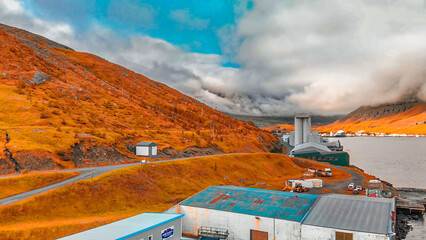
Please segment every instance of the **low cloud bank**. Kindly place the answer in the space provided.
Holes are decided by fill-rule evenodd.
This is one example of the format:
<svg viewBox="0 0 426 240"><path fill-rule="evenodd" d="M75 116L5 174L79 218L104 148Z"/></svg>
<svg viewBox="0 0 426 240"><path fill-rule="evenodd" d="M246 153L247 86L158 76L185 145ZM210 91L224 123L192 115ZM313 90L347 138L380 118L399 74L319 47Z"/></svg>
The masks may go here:
<svg viewBox="0 0 426 240"><path fill-rule="evenodd" d="M261 0L255 1L253 9L243 15L236 26L226 26L218 31L225 56L184 52L179 48L163 40L145 36L124 37L97 23L91 23L91 31L80 33L69 24L41 19L31 14L18 0L0 0L0 22L25 29L37 33L81 51L91 52L166 84L194 97L220 110L233 113L252 115L289 115L303 110L318 114L346 113L361 105L386 103L399 100L409 93L426 101L426 24L425 1L405 1L368 0L360 1L301 1ZM239 62L240 68L222 67L224 57Z"/></svg>

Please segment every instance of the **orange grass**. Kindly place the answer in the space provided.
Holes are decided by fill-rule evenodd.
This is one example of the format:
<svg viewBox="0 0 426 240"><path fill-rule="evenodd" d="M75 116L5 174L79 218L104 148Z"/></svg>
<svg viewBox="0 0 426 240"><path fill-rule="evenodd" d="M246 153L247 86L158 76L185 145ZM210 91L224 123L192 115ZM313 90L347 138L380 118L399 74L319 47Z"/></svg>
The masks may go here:
<svg viewBox="0 0 426 240"><path fill-rule="evenodd" d="M280 154L254 153L252 154L242 154L215 156L209 157L135 166L117 170L97 177L93 179L79 182L34 197L8 206L0 207L0 237L9 236L11 225L44 222L51 222L60 221L62 225L69 220L92 218L102 218L118 216L130 216L146 212L161 212L192 195L212 185L233 185L281 190L284 185L285 180L301 177L304 169L294 164L291 158ZM85 230L85 225L73 227L69 229L62 229L60 234L56 231L56 227L50 226L38 231L42 239L52 239ZM25 236L27 230L23 229L21 233L15 232L15 236ZM335 168L333 174L338 175L339 171Z"/></svg>
<svg viewBox="0 0 426 240"><path fill-rule="evenodd" d="M72 177L76 176L80 174L79 172L46 172L44 173L30 173L25 175L2 178L0 178L0 199L4 198L35 189L68 179Z"/></svg>
<svg viewBox="0 0 426 240"><path fill-rule="evenodd" d="M84 139L86 145L101 145L114 146L124 155L131 155L125 146L126 142L134 145L140 141L153 141L159 144L159 150L169 147L181 151L190 146L208 147L216 145L225 152L265 152L272 143L277 141L273 135L244 122L227 116L165 85L93 55L64 49L54 48L34 38L32 34L10 27L7 31L0 29L0 43L2 50L0 57L0 144L5 145L5 134L9 133L11 140L7 145L12 153L25 151L37 155L42 151L54 154L61 152L69 152L72 145ZM41 72L52 80L36 86L30 82L34 75ZM75 167L72 163L58 160L57 163L67 168ZM16 37L12 32L18 33L22 37Z"/></svg>

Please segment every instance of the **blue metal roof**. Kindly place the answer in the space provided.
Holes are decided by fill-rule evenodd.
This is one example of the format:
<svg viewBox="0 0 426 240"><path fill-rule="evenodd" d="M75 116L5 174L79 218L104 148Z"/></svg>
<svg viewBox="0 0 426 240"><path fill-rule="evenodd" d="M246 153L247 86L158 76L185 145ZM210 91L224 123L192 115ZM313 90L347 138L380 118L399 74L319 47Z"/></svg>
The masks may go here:
<svg viewBox="0 0 426 240"><path fill-rule="evenodd" d="M62 238L60 240L96 240L100 239L105 240L117 240L126 239L141 233L157 227L180 218L184 216L183 214L163 213L145 213L138 215L118 221L105 225L82 232Z"/></svg>
<svg viewBox="0 0 426 240"><path fill-rule="evenodd" d="M194 196L180 203L182 205L239 213L287 220L296 221L300 222L304 217L312 206L317 201L318 195L304 194L259 189L230 186L214 186L208 188Z"/></svg>

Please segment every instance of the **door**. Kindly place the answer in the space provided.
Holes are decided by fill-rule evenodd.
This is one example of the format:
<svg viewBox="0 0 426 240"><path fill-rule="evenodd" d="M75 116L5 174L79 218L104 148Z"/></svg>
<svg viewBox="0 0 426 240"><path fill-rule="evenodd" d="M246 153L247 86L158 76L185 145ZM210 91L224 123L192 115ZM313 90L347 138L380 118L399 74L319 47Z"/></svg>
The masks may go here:
<svg viewBox="0 0 426 240"><path fill-rule="evenodd" d="M250 230L250 240L268 240L268 232L266 232L255 230Z"/></svg>
<svg viewBox="0 0 426 240"><path fill-rule="evenodd" d="M353 240L353 233L337 232L336 230L336 240Z"/></svg>

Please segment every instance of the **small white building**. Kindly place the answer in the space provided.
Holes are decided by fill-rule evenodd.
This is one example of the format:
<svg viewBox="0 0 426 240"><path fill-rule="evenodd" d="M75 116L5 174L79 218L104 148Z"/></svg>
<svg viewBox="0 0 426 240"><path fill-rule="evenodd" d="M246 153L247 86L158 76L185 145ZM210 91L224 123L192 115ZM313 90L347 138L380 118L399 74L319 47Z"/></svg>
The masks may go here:
<svg viewBox="0 0 426 240"><path fill-rule="evenodd" d="M123 240L156 240L160 239L167 240L182 240L182 214L158 213L144 213L139 215L138 215L108 224L72 235L59 239L62 240L114 240L118 239Z"/></svg>
<svg viewBox="0 0 426 240"><path fill-rule="evenodd" d="M157 155L157 151L158 147L156 143L150 142L139 142L136 146L136 155L139 156L144 156L148 157L155 156Z"/></svg>

